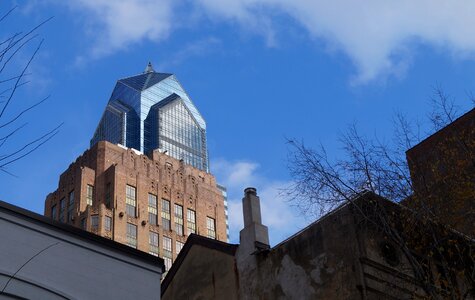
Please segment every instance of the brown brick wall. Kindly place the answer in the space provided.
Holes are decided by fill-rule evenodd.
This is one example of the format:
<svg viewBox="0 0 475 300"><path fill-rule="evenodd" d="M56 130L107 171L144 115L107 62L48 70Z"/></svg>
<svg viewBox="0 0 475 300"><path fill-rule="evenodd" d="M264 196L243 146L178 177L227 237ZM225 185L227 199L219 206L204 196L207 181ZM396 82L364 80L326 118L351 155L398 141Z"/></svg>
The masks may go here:
<svg viewBox="0 0 475 300"><path fill-rule="evenodd" d="M161 255L163 244L163 235L172 238L173 259L176 258L176 241L186 242L187 233L187 208L196 210L196 234L207 235L206 216L216 219L216 239L226 241L226 226L223 197L220 191L216 186L216 180L214 176L185 164L178 160L156 151L151 155L152 159L133 150L124 148L107 142L99 142L76 159L60 177L58 189L46 197L44 213L50 217L52 204L57 206L57 215L53 217L58 220L59 210L59 201L64 197L67 201L69 192L75 190L75 201L74 218L72 225L80 227L82 218L87 220L87 230L123 243L127 242L126 233L127 222L137 226L137 248L149 253L149 231L157 232L159 236L159 247ZM126 215L126 184L136 188L137 211L137 218ZM158 203L157 207L158 221L156 226L148 224L148 197L149 193L157 196ZM179 236L175 231L174 203L183 206L184 236ZM170 201L171 230L164 230L161 223L162 198ZM86 200L87 184L94 186L94 202L92 206L87 206ZM106 207L106 187L109 182L111 189L111 207ZM105 216L110 216L113 222L112 231L108 233L105 229ZM99 225L97 230L93 230L91 224L91 215L99 215Z"/></svg>
<svg viewBox="0 0 475 300"><path fill-rule="evenodd" d="M473 237L475 236L475 228L473 224L475 219L475 109L472 109L449 125L437 132L406 152L407 159L411 174L412 181L415 194L413 198L404 203L410 207L428 210L431 217L435 216L442 222L450 225L460 231Z"/></svg>

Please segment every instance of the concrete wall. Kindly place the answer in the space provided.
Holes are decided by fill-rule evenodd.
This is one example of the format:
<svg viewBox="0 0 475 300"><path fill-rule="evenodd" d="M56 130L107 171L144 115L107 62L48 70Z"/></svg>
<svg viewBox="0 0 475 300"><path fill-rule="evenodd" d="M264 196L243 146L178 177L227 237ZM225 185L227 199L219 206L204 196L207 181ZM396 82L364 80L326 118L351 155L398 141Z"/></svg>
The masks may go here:
<svg viewBox="0 0 475 300"><path fill-rule="evenodd" d="M229 300L238 299L238 289L237 274L234 256L198 245L194 245L187 254L185 260L175 275L174 273L174 278L163 295L162 299L224 299Z"/></svg>
<svg viewBox="0 0 475 300"><path fill-rule="evenodd" d="M351 215L345 214L329 216L317 223L313 224L304 230L273 248L268 252L252 255L243 253L238 249L237 257L238 261L240 291L241 299L255 299L258 295L259 299L357 299L361 297L360 292L356 288L359 283L359 273L354 263L358 248L355 242L354 233L352 226Z"/></svg>
<svg viewBox="0 0 475 300"><path fill-rule="evenodd" d="M0 292L0 299L7 299L14 296L30 299L160 299L160 291L161 269L159 265L146 260L133 255L129 255L123 251L117 250L110 246L104 246L99 242L92 241L57 228L57 227L0 209Z"/></svg>

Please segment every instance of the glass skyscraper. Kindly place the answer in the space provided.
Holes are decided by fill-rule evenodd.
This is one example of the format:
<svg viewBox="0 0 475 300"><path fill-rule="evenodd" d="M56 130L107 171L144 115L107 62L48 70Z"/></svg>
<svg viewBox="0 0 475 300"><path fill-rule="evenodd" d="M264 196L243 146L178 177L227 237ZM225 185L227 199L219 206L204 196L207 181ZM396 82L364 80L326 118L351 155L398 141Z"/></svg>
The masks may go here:
<svg viewBox="0 0 475 300"><path fill-rule="evenodd" d="M203 118L177 79L173 74L155 72L149 63L144 73L118 80L97 128L91 141L91 147L99 141L104 140L138 150L146 154L157 149L175 158L182 160L186 163L204 171L209 172L208 158L206 143L206 124Z"/></svg>

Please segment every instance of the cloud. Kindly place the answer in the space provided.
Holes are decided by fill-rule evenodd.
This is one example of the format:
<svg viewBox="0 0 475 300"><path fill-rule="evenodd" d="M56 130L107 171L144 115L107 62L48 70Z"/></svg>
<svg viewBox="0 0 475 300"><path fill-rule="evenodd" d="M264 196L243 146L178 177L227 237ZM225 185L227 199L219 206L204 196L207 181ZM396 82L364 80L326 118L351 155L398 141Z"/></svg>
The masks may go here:
<svg viewBox="0 0 475 300"><path fill-rule="evenodd" d="M285 17L294 20L285 25L296 24L330 53L343 53L353 62L355 72L352 82L357 85L394 76L399 77L405 74L419 45L428 45L446 51L456 58L473 59L475 52L475 2L466 0L451 2L440 0L403 0L399 1L379 0L358 1L350 0L336 0L332 1L312 0L201 0L194 1L174 0L78 0L68 4L74 9L85 13L89 22L89 31L94 37L92 55L97 57L125 49L133 45L147 40L155 42L159 42L167 38L171 32L183 23L197 22L193 27L199 26L206 21L237 24L243 29L263 36L271 47L276 44L276 33L283 25L279 24Z"/></svg>
<svg viewBox="0 0 475 300"><path fill-rule="evenodd" d="M93 44L90 55L94 58L101 57L113 53L117 51L126 49L132 45L148 40L158 42L166 38L169 34L172 28L174 10L178 1L168 0L116 0L112 1L108 0L78 0L68 2L69 7L77 11L81 11L86 18L87 28L88 33L92 38Z"/></svg>
<svg viewBox="0 0 475 300"><path fill-rule="evenodd" d="M161 63L158 69L169 69L171 66L178 65L191 58L196 57L202 57L209 54L214 53L221 47L221 40L211 36L206 38L200 39L186 44L169 59Z"/></svg>
<svg viewBox="0 0 475 300"><path fill-rule="evenodd" d="M269 227L270 238L272 246L303 228L309 221L303 219L299 214L281 194L281 189L285 188L290 183L285 181L265 177L259 171L259 164L248 161L236 161L232 162L222 159L212 162L213 172L219 182L227 187L228 193L228 205L229 215L230 237L231 242L236 243L239 241L239 232L243 227L242 204L242 198L244 193L244 189L251 186L256 188L261 201L261 211L263 224Z"/></svg>
<svg viewBox="0 0 475 300"><path fill-rule="evenodd" d="M416 43L425 43L449 50L452 54L473 57L475 50L475 3L471 1L448 2L443 0L399 1L387 1L375 0L363 1L337 0L333 1L309 0L199 0L203 7L214 15L219 15L225 18L239 21L251 18L258 19L265 17L270 18L278 12L290 16L307 31L312 38L323 40L329 49L343 52L352 60L358 72L353 83L363 83L390 75L401 76L410 62L410 50Z"/></svg>

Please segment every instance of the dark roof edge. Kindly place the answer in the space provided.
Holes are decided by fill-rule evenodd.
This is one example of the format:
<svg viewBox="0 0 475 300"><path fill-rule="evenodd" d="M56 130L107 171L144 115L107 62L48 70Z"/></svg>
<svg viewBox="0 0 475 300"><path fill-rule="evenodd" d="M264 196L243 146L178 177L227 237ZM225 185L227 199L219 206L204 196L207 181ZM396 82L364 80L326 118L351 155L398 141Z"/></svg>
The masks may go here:
<svg viewBox="0 0 475 300"><path fill-rule="evenodd" d="M475 113L475 108L474 108L456 118L454 121L446 125L442 128L441 128L427 137L423 139L418 143L410 148L406 150L406 153L411 152L423 144L427 143L431 140L435 138L442 132L445 132L449 128L453 126L455 126L470 115L470 114Z"/></svg>
<svg viewBox="0 0 475 300"><path fill-rule="evenodd" d="M270 249L272 250L279 247L290 240L298 236L311 227L325 220L346 207L351 205L358 201L362 201L362 199L367 199L370 197L376 197L387 202L390 202L399 205L399 204L382 197L371 191L367 190L363 190L349 199L345 201L332 210L324 214L314 221L300 230L283 240Z"/></svg>
<svg viewBox="0 0 475 300"><path fill-rule="evenodd" d="M162 282L161 287L161 296L163 296L167 288L180 267L187 255L193 245L197 245L221 252L230 256L234 256L236 252L239 245L235 244L231 244L224 242L212 239L192 233L188 238L183 248L176 259L165 278Z"/></svg>
<svg viewBox="0 0 475 300"><path fill-rule="evenodd" d="M162 258L156 257L145 252L138 250L117 242L86 231L70 225L56 221L44 216L6 202L0 200L0 209L11 215L19 215L27 218L37 223L51 227L54 229L63 231L69 234L105 247L109 248L113 250L122 252L135 258L148 263L164 268L164 262Z"/></svg>

